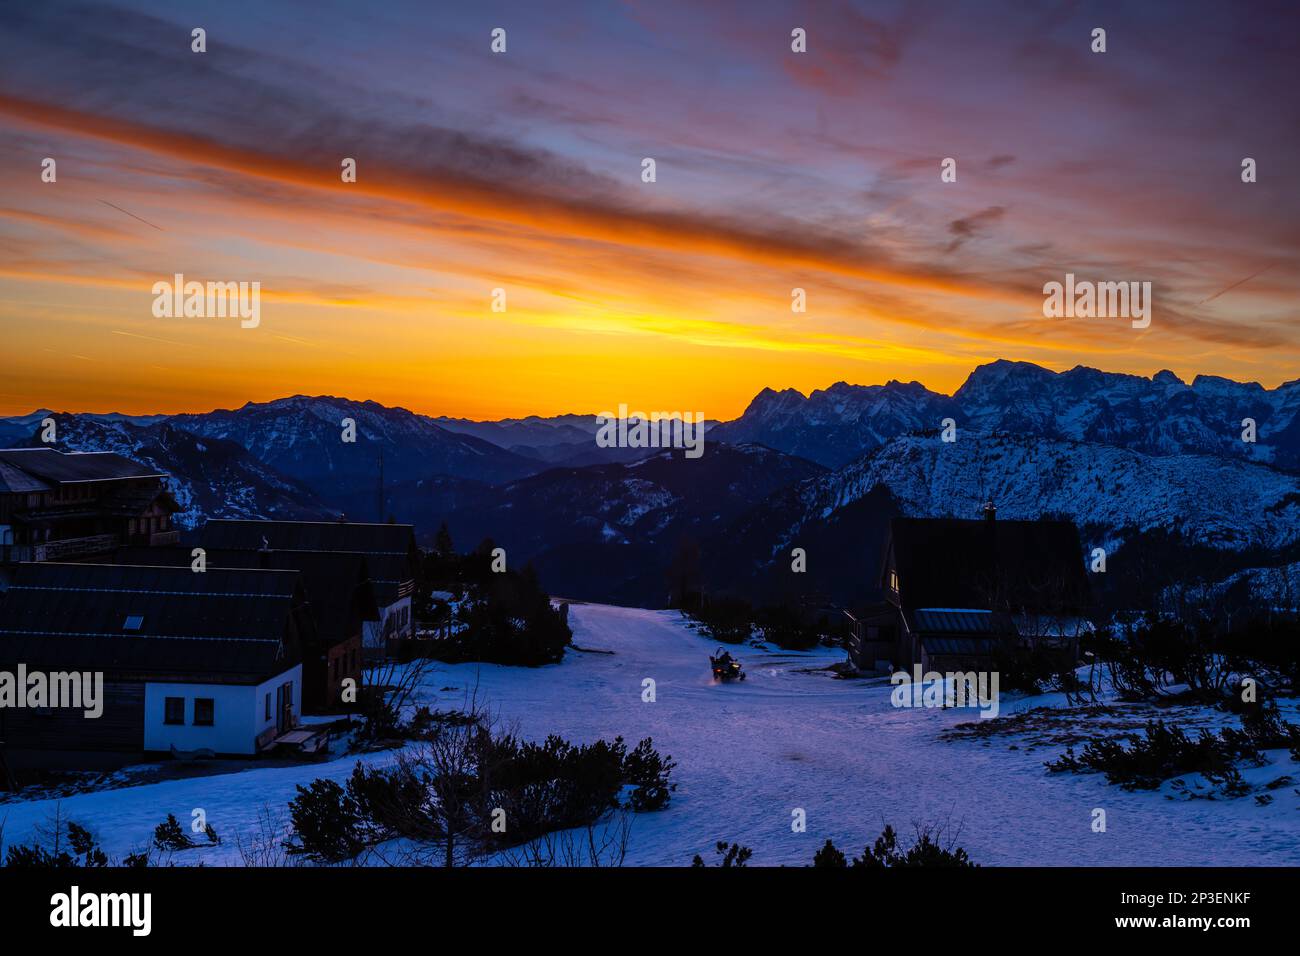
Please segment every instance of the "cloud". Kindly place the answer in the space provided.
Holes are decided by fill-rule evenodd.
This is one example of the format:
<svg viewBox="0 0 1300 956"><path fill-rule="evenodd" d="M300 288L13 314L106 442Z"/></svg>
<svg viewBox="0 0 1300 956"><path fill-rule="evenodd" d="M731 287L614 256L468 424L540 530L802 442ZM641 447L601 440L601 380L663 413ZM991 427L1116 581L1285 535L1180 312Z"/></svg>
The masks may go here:
<svg viewBox="0 0 1300 956"><path fill-rule="evenodd" d="M1000 206L991 206L974 214L951 221L947 230L956 237L946 248L946 252L950 253L955 251L968 240L977 236L985 227L1002 219L1005 212L1004 208Z"/></svg>

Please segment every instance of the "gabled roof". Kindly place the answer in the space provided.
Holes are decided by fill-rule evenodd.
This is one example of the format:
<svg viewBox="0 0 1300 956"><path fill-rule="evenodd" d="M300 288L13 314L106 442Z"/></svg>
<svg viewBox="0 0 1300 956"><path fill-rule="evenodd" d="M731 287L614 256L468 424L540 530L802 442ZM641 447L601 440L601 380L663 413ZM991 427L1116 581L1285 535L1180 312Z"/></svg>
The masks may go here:
<svg viewBox="0 0 1300 956"><path fill-rule="evenodd" d="M0 458L0 493L26 493L50 491L53 486Z"/></svg>
<svg viewBox="0 0 1300 956"><path fill-rule="evenodd" d="M161 472L117 454L108 452L82 453L65 453L49 448L0 449L0 462L39 480L53 484L63 484L116 479L166 477Z"/></svg>
<svg viewBox="0 0 1300 956"><path fill-rule="evenodd" d="M313 522L307 521L272 521L237 519L216 519L206 522L200 540L204 547L255 550L265 545L274 550L335 551L408 556L414 544L414 526L407 524L360 523L344 521Z"/></svg>
<svg viewBox="0 0 1300 956"><path fill-rule="evenodd" d="M913 630L939 634L985 635L995 633L998 623L993 612L986 610L960 609L920 608L911 613L909 624L914 624Z"/></svg>
<svg viewBox="0 0 1300 956"><path fill-rule="evenodd" d="M295 571L210 569L200 574L184 568L85 564L32 563L19 565L0 603L0 660L10 667L20 662L36 668L207 675L251 682L282 672L297 659L297 646L286 646L291 620L306 601Z"/></svg>
<svg viewBox="0 0 1300 956"><path fill-rule="evenodd" d="M277 569L299 572L316 624L316 638L328 647L350 637L350 628L361 621L381 619L369 577L366 555L349 552L277 551L244 551L229 549L204 549L207 568ZM118 549L113 558L116 564L165 566L189 568L193 563L192 549L185 547L129 547Z"/></svg>
<svg viewBox="0 0 1300 956"><path fill-rule="evenodd" d="M904 609L960 609L1060 611L1085 608L1091 601L1077 529L1070 521L1041 520L1035 521L896 518L891 520L882 585L891 554L899 579L899 599Z"/></svg>
<svg viewBox="0 0 1300 956"><path fill-rule="evenodd" d="M365 554L375 596L380 606L388 606L398 599L400 589L415 579L410 557L415 546L413 525L347 522L271 521L236 519L213 519L205 524L200 535L200 544L207 549L263 550L351 552Z"/></svg>

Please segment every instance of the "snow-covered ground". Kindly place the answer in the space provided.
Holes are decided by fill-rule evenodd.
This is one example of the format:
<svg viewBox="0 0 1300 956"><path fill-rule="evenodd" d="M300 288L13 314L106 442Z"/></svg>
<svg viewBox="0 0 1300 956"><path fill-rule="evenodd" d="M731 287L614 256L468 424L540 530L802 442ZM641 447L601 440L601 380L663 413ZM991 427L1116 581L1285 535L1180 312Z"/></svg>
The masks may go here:
<svg viewBox="0 0 1300 956"><path fill-rule="evenodd" d="M627 865L687 865L697 852L709 859L716 840L738 841L754 849L753 865L806 864L828 836L843 850L858 853L889 821L906 836L915 824L947 823L975 862L988 865L1300 865L1300 803L1293 784L1279 786L1266 806L1249 796L1236 799L1177 799L1169 786L1153 793L1127 793L1096 775L1048 774L1042 765L1065 748L1029 734L943 740L940 732L975 718L975 711L894 708L887 682L836 680L818 669L844 656L826 649L803 653L741 649L748 680L730 685L713 684L706 662L712 645L671 612L573 604L570 615L576 646L613 653L568 652L562 664L539 669L476 665L439 666L426 683L424 702L448 709L460 706L470 688L529 738L557 733L576 742L622 735L630 746L646 735L678 762L676 792L667 811L634 816ZM184 825L198 807L223 838L223 845L177 854L175 863L239 863L235 842L256 835L263 807L284 822L295 785L317 777L346 778L357 758L340 755L326 764L251 768L237 773L129 787L62 798L61 812L97 832L110 855L120 856L147 843L154 826L172 812ZM53 809L54 800L0 804L5 843L24 842ZM1284 752L1272 752L1270 766L1244 770L1245 779L1258 786L1300 771ZM1003 716L1046 702L1003 700ZM791 832L792 810L806 811L807 833ZM1093 832L1093 808L1106 810L1106 833ZM655 680L656 701L642 702L643 679ZM367 762L389 763L392 753L366 756Z"/></svg>

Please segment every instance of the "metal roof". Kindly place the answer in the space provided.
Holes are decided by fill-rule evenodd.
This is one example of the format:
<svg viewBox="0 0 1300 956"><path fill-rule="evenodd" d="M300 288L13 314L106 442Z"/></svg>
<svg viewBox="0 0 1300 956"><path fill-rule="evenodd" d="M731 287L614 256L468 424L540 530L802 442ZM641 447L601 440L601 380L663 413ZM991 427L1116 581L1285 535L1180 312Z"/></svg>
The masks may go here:
<svg viewBox="0 0 1300 956"><path fill-rule="evenodd" d="M166 477L163 473L117 454L108 452L80 453L64 453L50 448L0 449L0 461L39 480L61 484L131 478Z"/></svg>
<svg viewBox="0 0 1300 956"><path fill-rule="evenodd" d="M318 637L327 645L351 636L346 632L357 620L379 620L380 616L368 575L367 556L355 552L279 551L245 551L229 549L204 549L207 568L274 569L300 572L304 588L316 620ZM121 548L113 555L116 564L190 568L194 559L189 547L140 547Z"/></svg>
<svg viewBox="0 0 1300 956"><path fill-rule="evenodd" d="M19 565L0 603L0 662L10 668L20 662L34 668L207 674L255 680L282 671L298 649L283 646L296 610L305 603L296 571L210 569L200 574L187 568L81 564L35 563Z"/></svg>
<svg viewBox="0 0 1300 956"><path fill-rule="evenodd" d="M1000 643L994 638L944 637L924 636L921 641L926 652L931 655L984 656L993 654Z"/></svg>
<svg viewBox="0 0 1300 956"><path fill-rule="evenodd" d="M25 493L40 492L52 490L52 486L4 460L0 457L0 493Z"/></svg>
<svg viewBox="0 0 1300 956"><path fill-rule="evenodd" d="M413 526L408 524L361 523L344 521L321 522L299 521L273 521L238 519L213 519L206 523L200 536L204 547L255 550L265 545L274 550L331 551L408 556L414 543Z"/></svg>
<svg viewBox="0 0 1300 956"><path fill-rule="evenodd" d="M354 553L365 555L376 599L381 607L389 606L399 599L401 588L414 580L410 551L414 548L413 525L347 522L273 521L238 519L212 519L205 524L200 535L200 544L207 549L260 550L265 547L275 551Z"/></svg>
<svg viewBox="0 0 1300 956"><path fill-rule="evenodd" d="M945 634L991 634L995 632L994 616L991 611L974 609L923 608L912 612L917 631Z"/></svg>

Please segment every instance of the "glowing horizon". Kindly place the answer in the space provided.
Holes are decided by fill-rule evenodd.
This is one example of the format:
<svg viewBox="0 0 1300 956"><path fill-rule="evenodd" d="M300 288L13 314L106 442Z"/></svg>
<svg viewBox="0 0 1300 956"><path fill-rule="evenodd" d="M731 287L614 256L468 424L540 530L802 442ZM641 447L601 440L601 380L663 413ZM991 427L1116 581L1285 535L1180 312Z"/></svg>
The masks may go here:
<svg viewBox="0 0 1300 956"><path fill-rule="evenodd" d="M1293 85L1284 33L1212 4L1190 18L1185 3L1105 15L1112 50L1090 54L1091 14L1027 14L985 3L927 17L905 2L732 14L674 4L581 10L580 28L524 4L490 16L460 10L421 19L418 7L361 13L343 4L303 6L302 13L218 4L183 21L132 3L18 12L0 42L0 327L7 355L0 383L0 416L42 409L148 414L207 411L300 394L368 399L429 415L489 419L634 408L701 411L710 419L734 419L760 390L915 380L950 395L976 366L999 358L1149 376L1166 367L1187 381L1206 373L1273 386L1299 377L1300 201L1284 170L1300 136L1277 89ZM1153 326L1137 332L1122 320L1044 320L1042 286L1069 272L1099 280L1154 282ZM262 322L253 330L227 319L154 319L151 286L178 273L199 281L260 281ZM808 53L789 51L792 25L808 29ZM492 27L508 29L508 52L489 52ZM207 29L208 53L189 51L193 25ZM940 160L957 158L958 182L940 183ZM1240 182L1243 156L1259 162L1259 182ZM57 183L40 181L42 158L58 160ZM342 158L356 158L357 182L340 181ZM657 182L640 181L644 156L656 158ZM790 311L794 287L807 290L807 313ZM492 289L507 290L507 312L491 312Z"/></svg>

